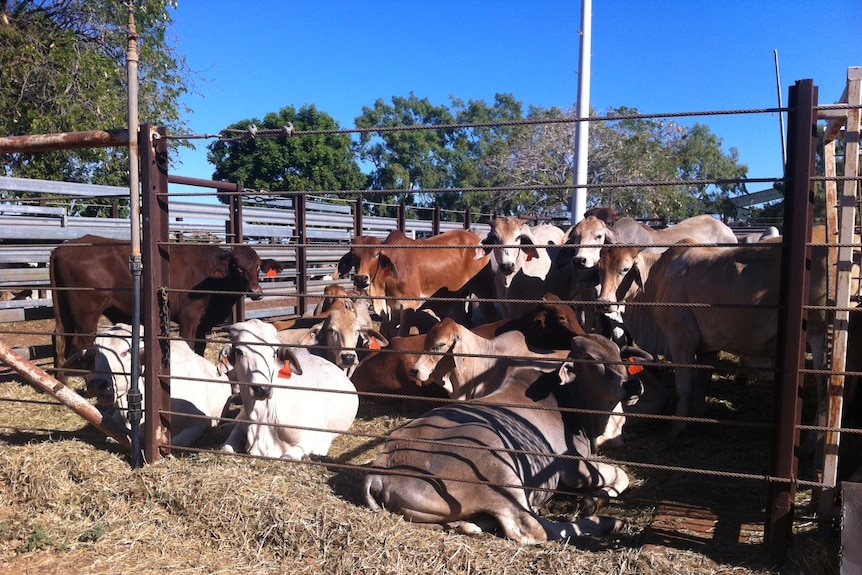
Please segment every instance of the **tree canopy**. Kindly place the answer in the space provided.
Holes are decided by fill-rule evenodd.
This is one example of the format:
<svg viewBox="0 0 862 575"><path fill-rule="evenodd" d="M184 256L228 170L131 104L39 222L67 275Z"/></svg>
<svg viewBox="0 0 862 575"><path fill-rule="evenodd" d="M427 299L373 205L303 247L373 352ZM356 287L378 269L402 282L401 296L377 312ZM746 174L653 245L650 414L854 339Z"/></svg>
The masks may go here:
<svg viewBox="0 0 862 575"><path fill-rule="evenodd" d="M119 0L0 0L0 130L4 136L122 128L127 125L127 76L125 55L129 14L127 3ZM178 132L185 127L182 117L187 111L180 104L180 98L193 84L191 74L183 57L177 53L166 34L172 22L168 7L175 7L175 0L138 0L134 3L139 42L139 118ZM4 154L0 157L4 175L111 185L128 185L128 154L124 148L61 151L33 154Z"/></svg>
<svg viewBox="0 0 862 575"><path fill-rule="evenodd" d="M315 134L296 137L285 136L281 138L243 138L213 142L208 147L208 160L216 166L213 176L216 180L240 182L245 186L266 191L327 191L361 190L368 187L368 177L362 173L351 148L351 137L344 134ZM338 130L339 126L332 116L320 111L313 105L307 105L298 110L291 106L266 115L263 120L248 119L232 124L228 130L247 130L252 126L262 129L277 129L290 125L299 131L319 130L324 131Z"/></svg>

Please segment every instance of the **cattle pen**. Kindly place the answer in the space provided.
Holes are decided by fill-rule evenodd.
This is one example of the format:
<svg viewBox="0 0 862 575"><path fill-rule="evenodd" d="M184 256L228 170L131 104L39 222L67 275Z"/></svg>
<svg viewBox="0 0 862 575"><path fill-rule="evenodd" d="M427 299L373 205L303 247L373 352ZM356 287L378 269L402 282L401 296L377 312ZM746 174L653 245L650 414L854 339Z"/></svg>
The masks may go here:
<svg viewBox="0 0 862 575"><path fill-rule="evenodd" d="M172 333L163 309L169 283L166 243L250 244L262 257L283 261L286 271L263 282L263 303L244 301L234 310L234 318L290 319L303 314L318 302L336 270L336 263L360 235L383 238L395 228L421 238L458 228L487 234L489 214L435 212L429 219L411 219L403 205L395 219L367 215L362 191L314 193L248 191L242 184L191 179L169 173L169 134L163 129L141 124L138 136L142 181L143 262L142 315L145 354L141 366L155 384L145 388L144 456L148 464L134 476L119 468L129 454L76 421L53 427L33 414L46 410L60 411L55 402L10 388L27 378L4 371L0 441L11 449L0 458L0 502L27 496L43 499L31 507L46 518L57 504L76 508L62 523L75 525L74 547L97 564L109 565L97 541L117 541L104 533L121 522L121 512L105 501L51 491L51 483L116 494L123 500L153 500L164 529L177 517L202 540L191 544L198 554L226 552L228 539L241 539L239 559L201 560L204 568L187 558L161 556L157 569L219 572L257 565L267 573L301 556L304 571L341 573L406 571L473 572L589 572L590 561L602 572L639 573L681 572L716 573L742 565L755 573L772 573L789 564L792 572L836 573L842 541L839 463L844 463L843 445L859 437L859 430L842 426L844 378L862 375L850 369L848 347L855 300L851 265L862 246L856 241L861 68L851 68L845 93L836 105L818 105L818 89L810 79L795 83L787 109L721 112L728 115L787 112L787 173L767 181L784 183L785 197L777 359L770 377L755 377L740 383L738 358L721 357L711 385L705 417L689 418L696 429L673 441L663 432L676 417L664 413L634 417L646 423L624 444L595 457L621 465L632 477L632 486L608 508L630 524L620 535L575 542L574 551L519 547L494 537L468 543L449 533L427 531L361 507L360 480L389 433L413 417L372 395L360 395L361 409L353 427L339 438L329 456L295 463L216 453L232 418L226 417L211 437L188 449L170 445L170 371L163 350ZM5 200L0 204L0 263L37 265L2 269L1 289L29 289L36 298L0 304L0 338L49 375L58 373L44 362L53 330L45 265L53 245L89 233L128 239L127 223L67 216L64 209L40 204L68 196L119 196L123 192L56 183L33 203ZM831 315L828 364L820 371L806 362L807 315L818 310L807 301L812 247L829 252L829 291L824 309ZM827 242L813 243L814 189L820 185L825 191ZM565 493L543 513L560 517L576 512L577 499ZM131 565L159 552L124 542L122 557ZM824 173L816 173L817 127L825 122ZM817 410L816 378L828 378L828 406ZM35 530L0 512L0 527L23 529L22 541ZM673 362L655 361L655 378L667 382ZM84 460L104 451L111 460L93 460L98 472L87 478ZM0 152L26 153L25 145L0 138ZM814 455L803 459L803 438L819 436ZM23 191L29 183L0 178L0 189ZM29 466L40 451L48 454L43 476ZM296 497L309 502L309 516L282 501ZM215 330L208 353L226 341L224 331ZM192 484L168 485L181 474L193 476ZM228 203L189 201L217 194ZM434 543L427 549L414 541L426 538ZM110 476L114 473L127 477L123 486ZM104 481L93 489L79 482ZM510 563L493 563L501 553ZM320 490L333 495L320 501Z"/></svg>

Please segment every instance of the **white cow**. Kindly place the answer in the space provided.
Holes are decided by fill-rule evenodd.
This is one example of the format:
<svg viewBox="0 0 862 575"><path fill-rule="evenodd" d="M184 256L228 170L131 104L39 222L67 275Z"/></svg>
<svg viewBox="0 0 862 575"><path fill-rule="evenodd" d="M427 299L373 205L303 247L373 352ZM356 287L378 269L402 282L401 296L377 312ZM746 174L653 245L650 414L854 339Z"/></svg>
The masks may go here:
<svg viewBox="0 0 862 575"><path fill-rule="evenodd" d="M476 259L486 256L492 250L494 255L491 264L495 268L494 281L496 297L500 299L539 299L547 291L544 284L552 263L547 246L561 244L564 236L563 230L553 225L542 225L531 227L517 217L497 217L491 223L491 230L482 242L484 247L476 249ZM519 317L534 307L534 302L520 303L499 302L497 305L501 318L512 318Z"/></svg>
<svg viewBox="0 0 862 575"><path fill-rule="evenodd" d="M170 382L171 410L176 413L171 416L171 444L175 446L191 446L208 429L218 424L231 394L231 384L223 370L197 354L183 341L170 341L171 378ZM131 368L131 326L124 324L116 324L98 333L92 347L79 351L67 360L64 367L89 369L84 377L89 395L96 397L99 407L106 411L107 425L128 431L127 415Z"/></svg>
<svg viewBox="0 0 862 575"><path fill-rule="evenodd" d="M233 324L229 329L231 343L223 351L233 365L235 377L239 383L242 405L237 424L222 448L226 452L245 451L251 455L295 459L308 455L326 455L335 436L352 426L358 407L358 398L355 388L344 372L332 362L309 353L306 349L286 346L280 343L273 325L255 319Z"/></svg>

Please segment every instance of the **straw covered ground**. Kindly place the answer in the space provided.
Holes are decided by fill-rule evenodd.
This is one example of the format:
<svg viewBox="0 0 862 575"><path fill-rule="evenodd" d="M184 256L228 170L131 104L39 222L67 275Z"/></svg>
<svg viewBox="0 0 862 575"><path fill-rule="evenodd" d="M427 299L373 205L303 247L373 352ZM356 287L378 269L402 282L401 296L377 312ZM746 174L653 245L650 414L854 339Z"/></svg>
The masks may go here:
<svg viewBox="0 0 862 575"><path fill-rule="evenodd" d="M328 458L297 464L204 452L179 455L139 470L129 469L128 456L70 411L24 384L18 375L0 369L0 573L162 573L219 574L258 573L351 575L358 574L649 574L667 573L757 575L770 573L824 575L838 572L836 536L820 539L806 506L809 493L801 491L789 559L780 569L768 564L758 527L742 536L701 540L696 532L681 531L664 540L654 521L659 502L672 497L706 508L726 499L756 512L764 506L763 487L757 483L675 475L661 470L628 468L634 482L626 498L603 512L629 520L625 531L603 538L584 537L571 544L520 545L491 534L473 537L413 525L390 513L372 511L361 504L361 468L378 454L382 436L408 421L375 404L364 404L350 434L338 437ZM759 466L764 451L745 447L746 442L763 443L749 432L728 430L729 437L719 438L717 433L697 432L671 447L661 432L647 433L608 455L628 462L661 460L669 465L693 461L701 468L723 468L729 459L743 466ZM25 325L1 327L0 339L20 346L20 334L47 329L37 321ZM542 512L551 517L576 513L577 501L561 499ZM197 446L216 449L228 432L221 427ZM710 410L737 410L750 399L742 396L735 402L717 401ZM763 399L754 399L748 410L764 410Z"/></svg>

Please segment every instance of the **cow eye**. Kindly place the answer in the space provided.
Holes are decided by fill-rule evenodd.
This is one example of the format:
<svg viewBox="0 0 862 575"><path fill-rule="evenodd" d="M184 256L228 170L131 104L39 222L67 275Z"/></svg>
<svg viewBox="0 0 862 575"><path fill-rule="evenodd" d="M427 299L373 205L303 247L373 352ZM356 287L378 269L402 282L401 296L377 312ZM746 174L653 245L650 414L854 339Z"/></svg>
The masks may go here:
<svg viewBox="0 0 862 575"><path fill-rule="evenodd" d="M233 353L238 357L242 357L244 354L241 348L234 348Z"/></svg>
<svg viewBox="0 0 862 575"><path fill-rule="evenodd" d="M620 270L620 275L623 276L627 275L631 269L631 267L625 267Z"/></svg>

